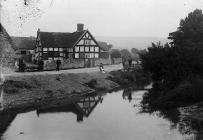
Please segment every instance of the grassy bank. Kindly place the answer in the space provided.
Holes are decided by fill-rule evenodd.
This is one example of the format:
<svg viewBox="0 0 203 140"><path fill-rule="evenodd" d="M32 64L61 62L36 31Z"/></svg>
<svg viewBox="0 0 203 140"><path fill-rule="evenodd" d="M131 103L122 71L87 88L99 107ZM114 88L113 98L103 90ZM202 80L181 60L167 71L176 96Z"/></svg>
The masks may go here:
<svg viewBox="0 0 203 140"><path fill-rule="evenodd" d="M44 104L53 100L60 100L65 98L74 97L78 97L85 94L88 94L100 91L104 91L103 92L112 90L118 87L119 85L112 81L108 80L109 74L97 73L82 73L80 74L61 74L43 75L21 76L12 76L6 77L6 81L4 83L2 87L4 91L3 100L3 105L4 109L21 108L27 108Z"/></svg>

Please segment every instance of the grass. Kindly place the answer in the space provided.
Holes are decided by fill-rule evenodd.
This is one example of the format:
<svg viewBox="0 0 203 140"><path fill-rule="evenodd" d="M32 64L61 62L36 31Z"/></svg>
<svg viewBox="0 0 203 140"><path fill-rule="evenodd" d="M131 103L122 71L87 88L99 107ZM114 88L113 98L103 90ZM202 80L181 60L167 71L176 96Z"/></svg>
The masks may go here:
<svg viewBox="0 0 203 140"><path fill-rule="evenodd" d="M31 85L24 81L17 81L11 80L7 80L3 83L4 91L5 92L9 94L18 93L19 91L19 89L30 89L34 87L34 86Z"/></svg>

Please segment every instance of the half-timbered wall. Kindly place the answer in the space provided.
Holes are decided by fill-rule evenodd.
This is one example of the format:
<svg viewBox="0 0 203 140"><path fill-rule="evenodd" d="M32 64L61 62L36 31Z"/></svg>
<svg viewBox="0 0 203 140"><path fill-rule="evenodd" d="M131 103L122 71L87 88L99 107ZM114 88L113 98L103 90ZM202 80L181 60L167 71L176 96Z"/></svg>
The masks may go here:
<svg viewBox="0 0 203 140"><path fill-rule="evenodd" d="M76 60L78 57L78 59L91 58L99 58L99 51L100 51L99 47L94 39L88 31L78 42L75 46L74 48L75 56Z"/></svg>
<svg viewBox="0 0 203 140"><path fill-rule="evenodd" d="M78 59L83 59L87 58L90 59L99 58L99 55L100 49L98 45L95 40L89 32L88 30L78 42L71 48L59 48L43 47L40 40L40 33L39 33L36 41L36 45L35 54L37 55L34 57L38 60L59 60L57 59L61 60L73 58Z"/></svg>

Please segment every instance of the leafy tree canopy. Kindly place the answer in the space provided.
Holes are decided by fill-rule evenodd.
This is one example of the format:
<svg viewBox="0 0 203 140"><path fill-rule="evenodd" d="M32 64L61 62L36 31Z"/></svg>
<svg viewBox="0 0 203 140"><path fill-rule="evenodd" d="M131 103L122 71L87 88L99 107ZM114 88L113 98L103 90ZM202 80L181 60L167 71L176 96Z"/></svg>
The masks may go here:
<svg viewBox="0 0 203 140"><path fill-rule="evenodd" d="M111 53L111 57L114 58L121 58L121 54L119 50L117 49L112 49Z"/></svg>
<svg viewBox="0 0 203 140"><path fill-rule="evenodd" d="M188 14L188 15L185 19L181 19L179 26L177 30L177 31L170 33L168 38L172 40L171 44L173 45L182 46L182 47L185 46L192 45L192 46L196 45L201 46L203 45L203 17L202 10L198 9L197 9L192 12Z"/></svg>
<svg viewBox="0 0 203 140"><path fill-rule="evenodd" d="M122 58L128 60L126 59L131 59L131 53L126 49L122 49L121 51L120 49L121 56Z"/></svg>
<svg viewBox="0 0 203 140"><path fill-rule="evenodd" d="M173 82L173 83L188 79L195 76L202 75L203 73L203 16L202 11L197 9L190 13L188 15L186 18L181 20L177 31L169 34L169 38L173 41L169 44L162 45L159 43L155 44L153 42L151 47L149 47L147 52L141 55L141 59L144 70L151 72L153 80L158 81L167 82Z"/></svg>

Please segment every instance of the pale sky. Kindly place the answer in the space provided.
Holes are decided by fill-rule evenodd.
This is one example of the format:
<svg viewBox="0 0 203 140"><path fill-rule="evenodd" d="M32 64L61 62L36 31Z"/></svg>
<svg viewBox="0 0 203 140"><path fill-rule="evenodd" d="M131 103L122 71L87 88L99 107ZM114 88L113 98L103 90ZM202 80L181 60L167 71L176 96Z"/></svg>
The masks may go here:
<svg viewBox="0 0 203 140"><path fill-rule="evenodd" d="M165 38L168 37L168 33L176 30L179 24L180 19L186 17L188 13L196 9L203 9L203 0L30 0L32 3L28 6L23 6L23 0L1 0L1 21L7 30L10 35L21 36L36 36L37 29L39 28L43 31L58 32L72 32L76 30L76 23L85 23L85 29L88 29L95 36L130 37L161 37Z"/></svg>

